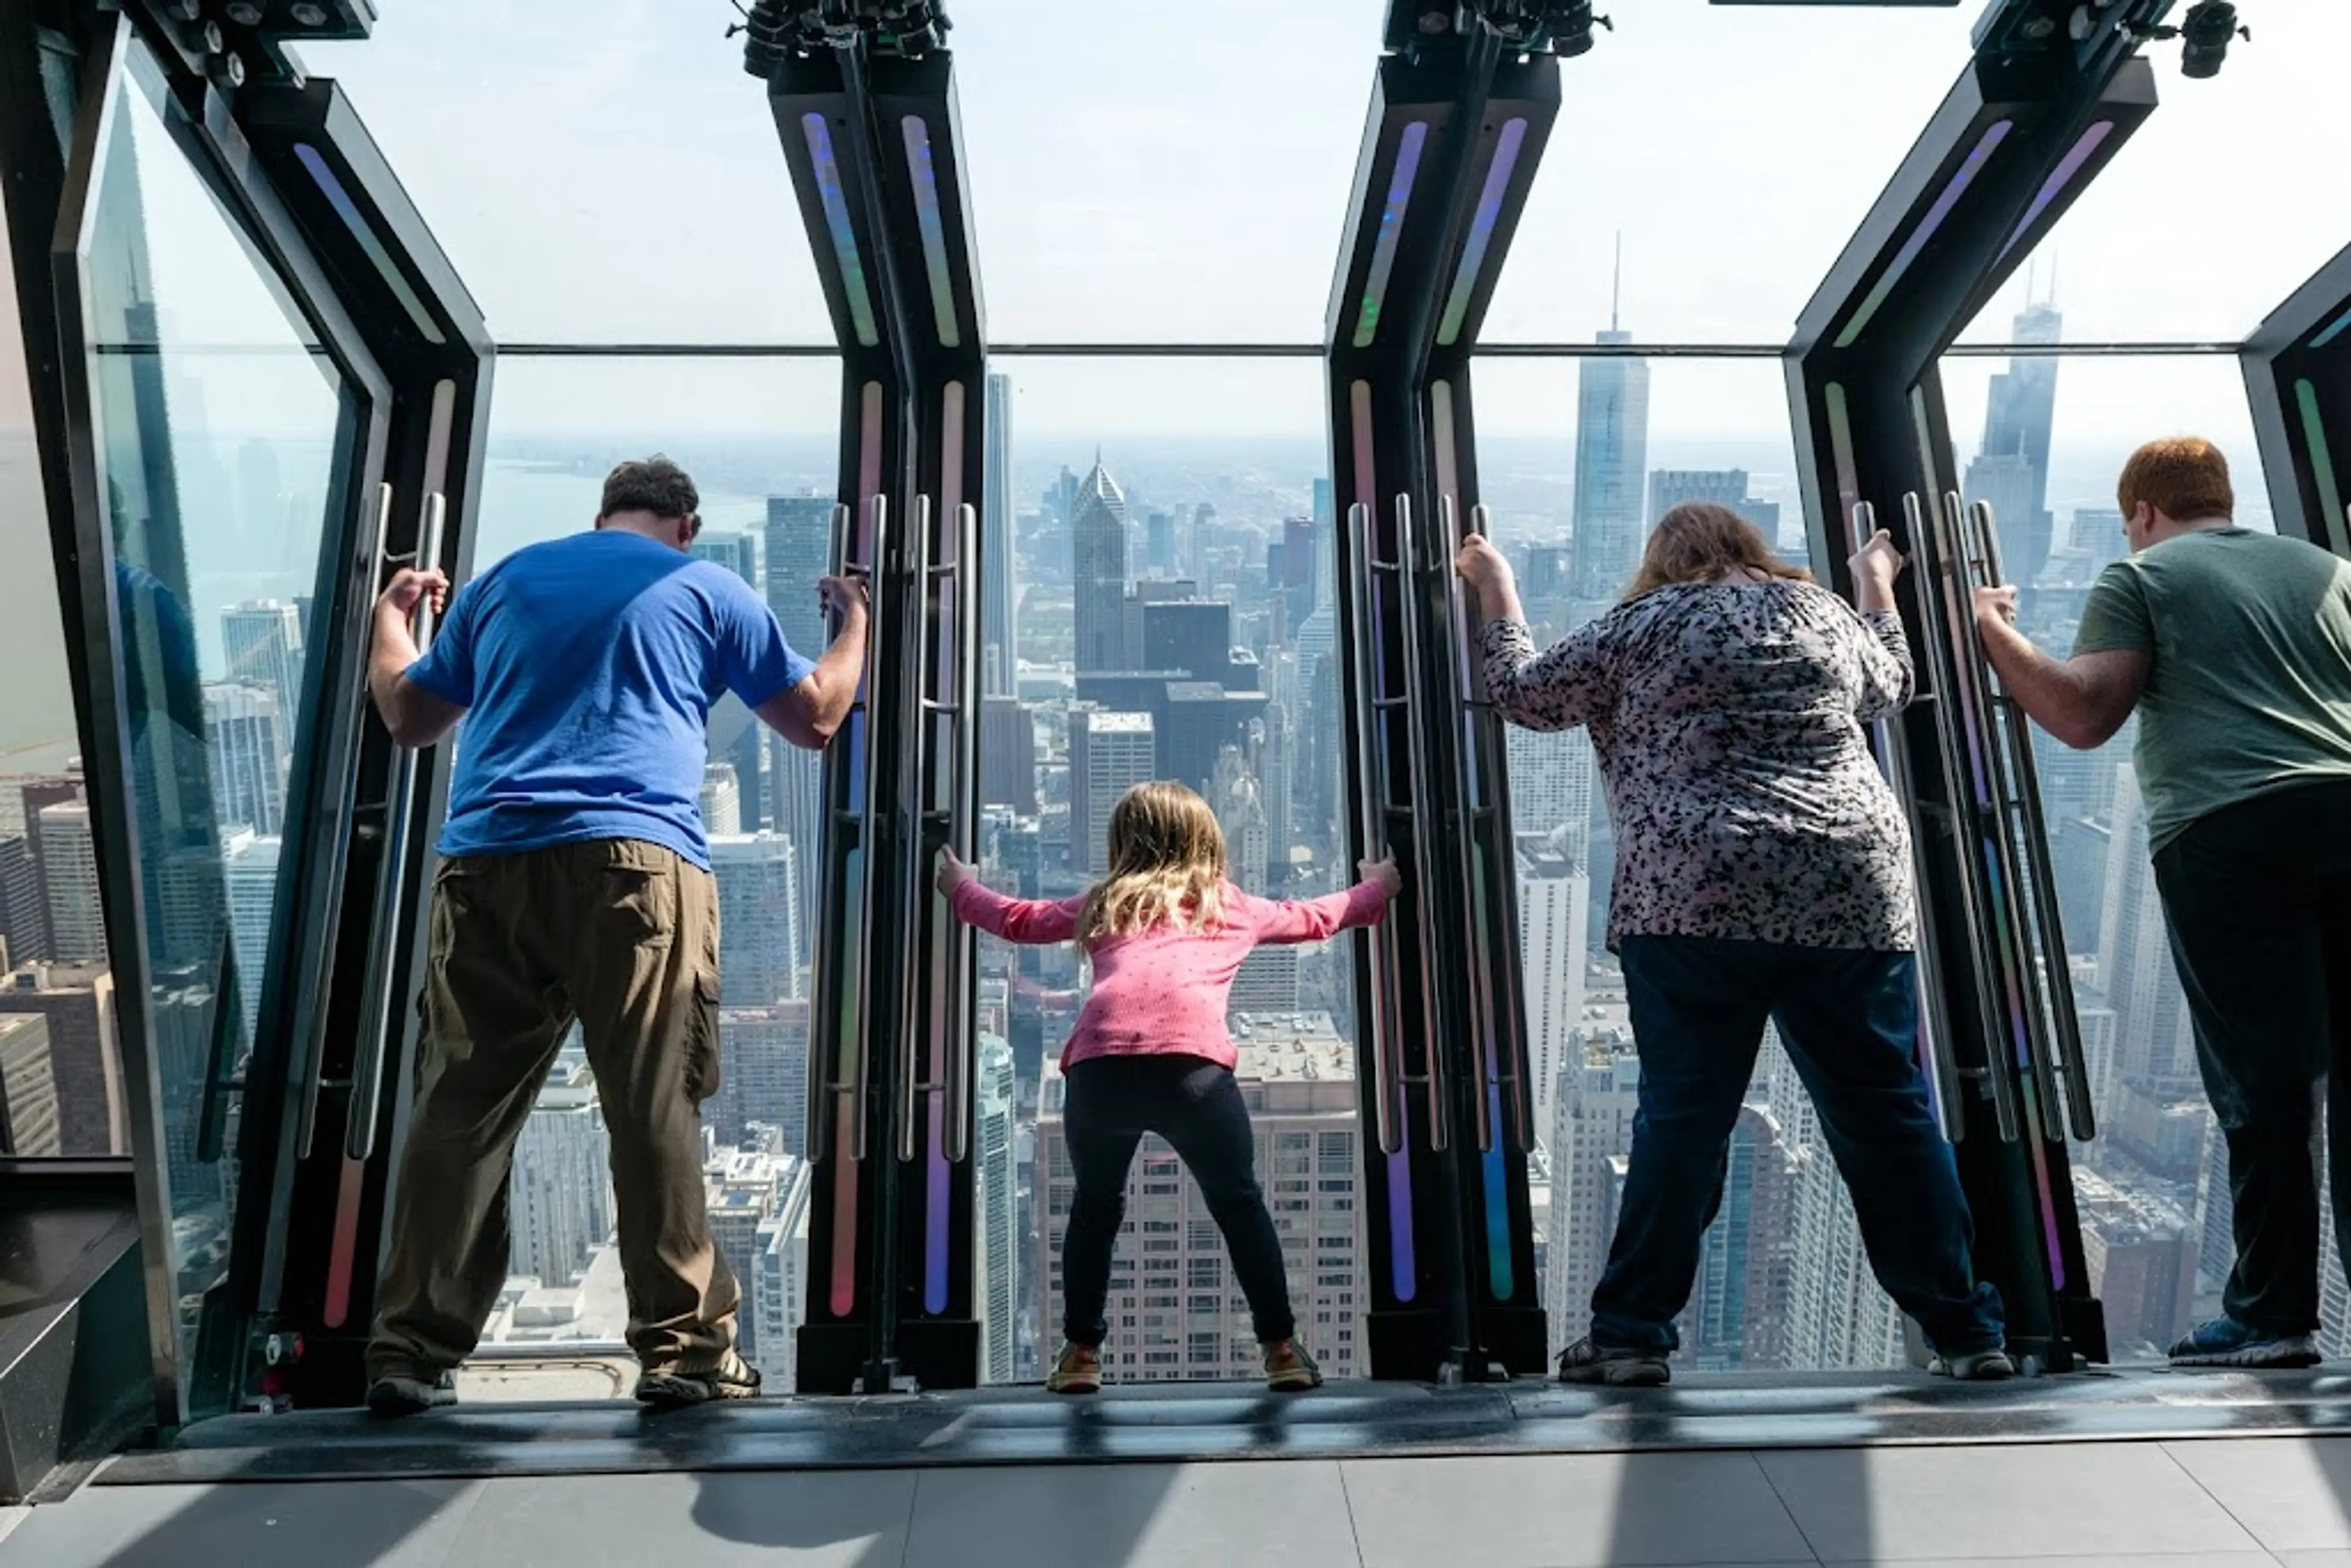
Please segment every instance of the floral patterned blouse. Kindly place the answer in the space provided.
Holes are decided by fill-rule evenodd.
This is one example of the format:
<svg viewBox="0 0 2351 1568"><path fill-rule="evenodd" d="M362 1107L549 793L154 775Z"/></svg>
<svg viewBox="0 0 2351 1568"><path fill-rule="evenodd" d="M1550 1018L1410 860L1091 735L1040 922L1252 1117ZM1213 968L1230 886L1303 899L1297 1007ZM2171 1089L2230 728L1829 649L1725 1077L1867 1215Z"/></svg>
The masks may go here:
<svg viewBox="0 0 2351 1568"><path fill-rule="evenodd" d="M1914 943L1909 846L1905 817L1880 769L1863 725L1900 711L1914 693L1911 657L1898 619L1889 612L1857 613L1840 598L1808 581L1673 584L1616 607L1539 656L1523 622L1492 622L1482 634L1488 695L1509 721L1537 730L1589 727L1618 842L1607 942L1633 935L1680 935L1832 947L1907 950Z"/></svg>

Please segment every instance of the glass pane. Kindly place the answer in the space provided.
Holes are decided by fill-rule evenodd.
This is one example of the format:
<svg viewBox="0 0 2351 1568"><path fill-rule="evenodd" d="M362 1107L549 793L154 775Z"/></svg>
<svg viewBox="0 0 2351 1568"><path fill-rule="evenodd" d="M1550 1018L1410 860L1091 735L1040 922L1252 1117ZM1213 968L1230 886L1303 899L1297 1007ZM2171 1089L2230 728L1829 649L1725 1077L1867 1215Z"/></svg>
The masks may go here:
<svg viewBox="0 0 2351 1568"><path fill-rule="evenodd" d="M12 268L0 265L0 549L17 566L0 591L0 1151L18 1157L110 1155L128 1152L121 1082L112 1028L110 983L103 966L54 964L52 900L62 898L69 928L98 910L96 889L78 881L78 840L65 831L44 850L40 833L44 810L62 806L61 822L84 805L77 720ZM0 263L5 260L7 236L0 232Z"/></svg>
<svg viewBox="0 0 2351 1568"><path fill-rule="evenodd" d="M1320 336L1384 26L1384 0L1194 0L1176 26L1155 6L1090 6L1081 27L1059 0L996 0L956 13L959 87L990 332L998 341L1308 341Z"/></svg>
<svg viewBox="0 0 2351 1568"><path fill-rule="evenodd" d="M1591 54L1564 65L1564 105L1483 333L1489 341L1578 341L1614 323L1645 341L1784 343L1802 308L1940 99L1970 61L1972 11L1717 6L1702 0L1649 0L1616 8L1616 31L1599 33ZM1614 286L1614 244L1623 235L1621 305Z"/></svg>
<svg viewBox="0 0 2351 1568"><path fill-rule="evenodd" d="M384 13L367 43L304 45L301 54L316 73L340 78L502 342L826 341L831 334L811 255L761 83L744 72L741 39L724 36L734 13L724 4L690 10L617 0L583 0L554 9L453 0L403 0Z"/></svg>
<svg viewBox="0 0 2351 1568"><path fill-rule="evenodd" d="M2178 43L2150 45L2161 105L2041 243L2028 268L1970 324L1962 340L2014 341L2016 323L2031 299L2054 298L2066 337L2076 341L2238 341L2346 243L2342 214L2351 204L2351 165L2341 159L2293 153L2335 144L2341 59L2351 47L2351 5L2303 3L2241 8L2259 41L2236 43L2217 78L2199 81L2181 77Z"/></svg>
<svg viewBox="0 0 2351 1568"><path fill-rule="evenodd" d="M1080 361L1012 360L994 396L1010 410L1008 443L990 455L1011 495L1011 690L988 696L982 737L982 878L1021 897L1070 897L1101 876L1107 810L1127 785L1154 778L1186 782L1207 799L1223 826L1232 879L1246 890L1285 898L1322 894L1350 883L1341 800L1322 369L1316 361ZM1350 950L1345 943L1259 950L1239 972L1229 1019L1256 1126L1259 1172L1281 1237L1301 1335L1334 1375L1366 1372ZM1058 1260L1072 1191L1058 1059L1084 994L1084 968L1071 946L1019 947L981 939L980 1240L990 1380L1036 1380L1057 1345L1062 1309ZM1148 1138L1132 1168L1109 1304L1108 1376L1120 1383L1260 1376L1259 1351L1219 1232L1171 1149Z"/></svg>
<svg viewBox="0 0 2351 1568"><path fill-rule="evenodd" d="M241 1071L277 952L270 940L291 761L303 747L305 659L325 631L314 614L328 531L344 516L355 420L340 378L257 254L196 174L149 98L143 57L121 89L110 144L102 149L93 230L85 261L100 475L110 511L152 995L150 998L179 1263L183 1342L227 1264L229 1208L235 1197L233 1111L215 1086ZM54 892L63 875L96 886L87 808L64 803L41 809L41 846ZM107 956L94 897L80 900L81 918L52 920L52 955L63 963L104 964Z"/></svg>
<svg viewBox="0 0 2351 1568"><path fill-rule="evenodd" d="M606 474L619 460L665 451L697 479L705 527L695 550L737 571L770 599L796 646L816 654L815 576L823 570L836 465L840 365L831 359L616 360L507 357L498 363L474 571L477 575L518 549L593 526ZM703 1107L713 1231L743 1289L737 1342L774 1391L792 1387L794 1335L803 1315L809 1176L803 1160L808 1039L807 946L813 922L815 756L784 747L731 695L712 710L710 765L702 800L721 901L721 1090ZM584 1052L575 1030L525 1126L510 1176L510 1279L476 1353L459 1375L462 1396L478 1401L625 1397L635 1370L623 1343L629 1314L614 1243L609 1142Z"/></svg>
<svg viewBox="0 0 2351 1568"><path fill-rule="evenodd" d="M2032 737L2057 896L2100 1129L2096 1142L2075 1152L2074 1182L2092 1289L2102 1299L2116 1360L2155 1360L2192 1322L2219 1312L2219 1293L2233 1257L2224 1147L2205 1098L2151 870L2144 813L2130 766L2134 727L2092 752L2073 752L2037 730ZM2032 361L2055 384L2039 423L2049 451L2041 569L2011 568L2009 576L2029 585L2018 622L2044 651L2065 655L2099 568L2126 552L2114 483L2132 448L2147 437L2189 431L2215 441L2231 459L2240 522L2267 530L2272 514L2241 374L2232 357L2070 360ZM1986 434L2011 423L2015 370L1993 359L1945 359L1942 368L1957 449L1977 490L2001 512L2010 465L1987 449ZM2344 1302L2329 1297L2327 1353L2344 1350ZM2023 535L2002 517L2003 540ZM2338 1292L2341 1274L2323 1271Z"/></svg>
<svg viewBox="0 0 2351 1568"><path fill-rule="evenodd" d="M1776 361L1482 361L1477 370L1481 477L1498 542L1512 559L1538 644L1546 646L1608 608L1626 587L1649 526L1671 505L1698 498L1732 506L1777 539L1783 557L1803 560L1803 523L1784 382ZM1544 734L1512 728L1509 741L1531 1059L1545 1159L1533 1186L1553 1354L1587 1331L1591 1293L1605 1260L1636 1107L1640 1065L1620 969L1604 946L1615 843L1591 743L1583 730ZM1894 1366L1903 1361L1901 1317L1870 1275L1846 1191L1811 1103L1775 1037L1768 1031L1729 1148L1723 1211L1706 1236L1696 1285L1680 1321L1680 1364L1700 1370L1781 1371Z"/></svg>

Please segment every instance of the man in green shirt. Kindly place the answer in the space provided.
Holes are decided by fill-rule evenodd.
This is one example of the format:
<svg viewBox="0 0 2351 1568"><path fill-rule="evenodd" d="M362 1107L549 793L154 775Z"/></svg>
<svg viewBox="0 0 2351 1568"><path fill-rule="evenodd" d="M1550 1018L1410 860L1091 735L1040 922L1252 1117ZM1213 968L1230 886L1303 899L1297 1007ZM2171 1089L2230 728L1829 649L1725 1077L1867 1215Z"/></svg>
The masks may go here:
<svg viewBox="0 0 2351 1568"><path fill-rule="evenodd" d="M2208 1095L2227 1143L2236 1258L2219 1317L2171 1347L2174 1364L2279 1368L2317 1364L2319 1224L2311 1138L2317 1081L2330 1081L2331 1185L2339 1238L2351 1242L2351 563L2313 545L2237 528L2226 460L2208 441L2176 438L2141 447L2123 470L2118 497L2133 557L2106 568L2089 597L2070 660L2043 655L2014 627L2015 589L1979 590L1976 616L1991 663L2023 710L2068 747L2087 750L2110 739L2136 710L2135 770L2146 803L2150 852Z"/></svg>

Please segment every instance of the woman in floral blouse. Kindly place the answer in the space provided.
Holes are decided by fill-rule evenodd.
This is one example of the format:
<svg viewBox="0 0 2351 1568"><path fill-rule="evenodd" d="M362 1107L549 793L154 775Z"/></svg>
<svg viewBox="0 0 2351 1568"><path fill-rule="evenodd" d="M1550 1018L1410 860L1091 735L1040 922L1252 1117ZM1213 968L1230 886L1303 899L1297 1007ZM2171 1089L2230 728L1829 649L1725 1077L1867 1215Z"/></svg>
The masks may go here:
<svg viewBox="0 0 2351 1568"><path fill-rule="evenodd" d="M1536 653L1507 560L1481 537L1464 540L1457 568L1479 599L1487 691L1508 720L1532 729L1589 728L1619 846L1607 940L1621 958L1642 1071L1628 1174L1608 1264L1593 1293L1592 1332L1562 1355L1562 1379L1625 1385L1663 1385L1707 1229L1721 1202L1729 1145L1769 1019L1814 1099L1881 1285L1927 1333L1940 1373L1975 1380L2011 1375L1997 1293L1971 1272L1971 1219L1916 1060L1917 992L1907 831L1862 727L1907 706L1914 690L1911 660L1891 593L1904 561L1882 531L1852 559L1859 612L1775 558L1758 528L1725 507L1686 504L1660 520L1625 600L1544 653Z"/></svg>

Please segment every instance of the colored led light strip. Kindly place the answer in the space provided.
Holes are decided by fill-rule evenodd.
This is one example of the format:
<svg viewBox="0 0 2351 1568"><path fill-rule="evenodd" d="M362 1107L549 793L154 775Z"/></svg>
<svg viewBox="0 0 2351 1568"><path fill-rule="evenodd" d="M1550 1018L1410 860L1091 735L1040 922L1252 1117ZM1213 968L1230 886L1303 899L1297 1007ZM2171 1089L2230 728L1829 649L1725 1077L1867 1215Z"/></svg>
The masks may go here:
<svg viewBox="0 0 2351 1568"><path fill-rule="evenodd" d="M1524 142L1528 121L1520 117L1506 123L1500 134L1499 147L1483 189L1471 230L1439 329L1438 344L1450 347L1458 340L1499 223L1502 205Z"/></svg>
<svg viewBox="0 0 2351 1568"><path fill-rule="evenodd" d="M967 595L976 593L977 563L962 559L961 516L966 451L967 387L956 380L944 386L941 402L941 504L936 520L937 537L956 541L953 592L940 594L934 670L942 699L948 697L959 655L957 615ZM946 1153L946 1095L942 1088L930 1094L925 1264L925 1308L934 1317L945 1313L949 1304L951 1239L951 1167ZM947 1051L977 1052L977 1030L968 1028L963 1040L949 1039L945 1022L956 1013L947 995L951 965L935 965L929 1082L939 1086L947 1082ZM934 895L932 924L952 941L953 922L938 919L943 902ZM966 1073L976 1075L977 1061L966 1063ZM973 722L973 716L957 715L957 724Z"/></svg>
<svg viewBox="0 0 2351 1568"><path fill-rule="evenodd" d="M425 340L435 346L446 343L446 338L330 167L311 145L298 142L293 151Z"/></svg>
<svg viewBox="0 0 2351 1568"><path fill-rule="evenodd" d="M908 115L902 123L938 335L941 346L951 349L960 347L961 338L946 246L933 150L926 124L920 116ZM946 515L951 518L954 511L950 507Z"/></svg>
<svg viewBox="0 0 2351 1568"><path fill-rule="evenodd" d="M1832 453L1843 515L1849 517L1861 498L1858 490L1857 468L1845 390L1840 382L1831 382L1823 389Z"/></svg>
<svg viewBox="0 0 2351 1568"><path fill-rule="evenodd" d="M2347 329L2351 329L2351 310L2346 310L2315 338L2312 340L2308 347L2314 350L2325 348Z"/></svg>
<svg viewBox="0 0 2351 1568"><path fill-rule="evenodd" d="M2082 135L2044 182L2031 205L2003 246L2000 256L2001 260L2019 244L2059 194L2064 191L2091 157L2116 128L2115 120L2096 120Z"/></svg>
<svg viewBox="0 0 2351 1568"><path fill-rule="evenodd" d="M2314 386L2308 379L2297 379L2294 384L2295 396L2312 460L2314 480L2317 489L2322 515L2320 520L2326 533L2342 543L2346 517L2342 496Z"/></svg>
<svg viewBox="0 0 2351 1568"><path fill-rule="evenodd" d="M832 240L854 331L861 346L872 347L879 343L878 331L862 260L850 216L827 120L822 113L810 112L801 117L817 181L820 203Z"/></svg>
<svg viewBox="0 0 2351 1568"><path fill-rule="evenodd" d="M1414 121L1404 130L1361 306L1352 344L1357 349L1367 348L1374 341L1427 131L1425 122Z"/></svg>
<svg viewBox="0 0 2351 1568"><path fill-rule="evenodd" d="M1838 349L1849 348L1860 336L1907 271L1943 223L2012 127L2011 120L1998 120L1989 127L1877 281L1834 344Z"/></svg>
<svg viewBox="0 0 2351 1568"><path fill-rule="evenodd" d="M1490 1292L1498 1301L1509 1301L1515 1293L1515 1272L1505 1166L1505 1138L1501 1135L1502 1115L1498 1022L1492 1008L1492 986L1481 986L1489 1126L1496 1131L1491 1146L1481 1157L1487 1230L1487 1258ZM1489 907L1484 864L1472 857L1474 912ZM1491 952L1490 939L1484 950Z"/></svg>

